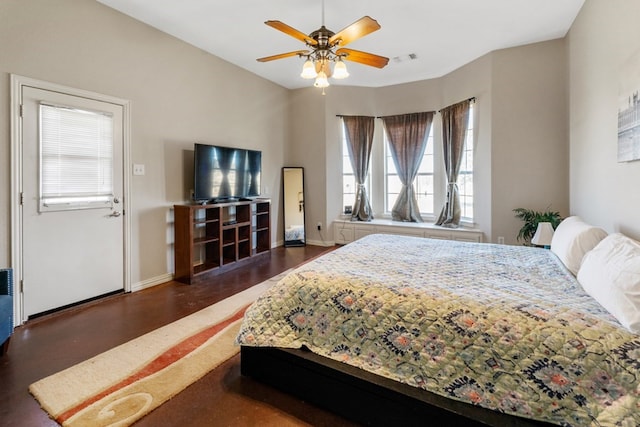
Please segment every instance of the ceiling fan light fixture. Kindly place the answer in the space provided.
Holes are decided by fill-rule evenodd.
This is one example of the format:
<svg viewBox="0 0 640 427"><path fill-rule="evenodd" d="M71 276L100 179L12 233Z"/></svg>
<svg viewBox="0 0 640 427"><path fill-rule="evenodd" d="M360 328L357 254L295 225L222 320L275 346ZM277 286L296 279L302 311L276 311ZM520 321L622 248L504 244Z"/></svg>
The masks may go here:
<svg viewBox="0 0 640 427"><path fill-rule="evenodd" d="M329 86L330 85L327 76L324 71L320 71L318 74L314 83L314 86L320 88L325 88Z"/></svg>
<svg viewBox="0 0 640 427"><path fill-rule="evenodd" d="M301 75L301 77L305 79L311 79L316 78L318 74L317 74L314 63L309 59L304 63Z"/></svg>
<svg viewBox="0 0 640 427"><path fill-rule="evenodd" d="M274 20L265 21L265 24L305 43L307 49L283 53L256 59L260 62L264 62L296 56L306 59L300 76L305 79L315 79L314 86L323 89L322 93L325 94L324 88L329 86L329 78L343 79L350 76L342 59L379 68L386 66L389 60L378 55L346 48L344 46L381 28L377 21L368 16L363 17L336 33L326 28L324 24L324 1L322 8L322 27L308 35L280 21Z"/></svg>
<svg viewBox="0 0 640 427"><path fill-rule="evenodd" d="M342 60L337 60L335 64L332 77L336 79L343 79L348 77L349 75L346 65Z"/></svg>

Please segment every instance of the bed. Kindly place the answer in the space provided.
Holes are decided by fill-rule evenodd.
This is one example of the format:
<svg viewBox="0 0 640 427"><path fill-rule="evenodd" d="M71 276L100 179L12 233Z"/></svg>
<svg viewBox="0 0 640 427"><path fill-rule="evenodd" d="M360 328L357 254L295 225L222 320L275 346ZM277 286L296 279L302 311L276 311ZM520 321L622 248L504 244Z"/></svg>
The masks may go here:
<svg viewBox="0 0 640 427"><path fill-rule="evenodd" d="M247 311L236 342L242 346L242 372L293 392L351 418L371 425L397 424L406 414L409 425L430 419L453 425L603 425L640 426L640 336L621 325L619 319L586 292L560 256L552 251L530 247L472 243L389 235L371 235L338 249L294 270L255 302Z"/></svg>

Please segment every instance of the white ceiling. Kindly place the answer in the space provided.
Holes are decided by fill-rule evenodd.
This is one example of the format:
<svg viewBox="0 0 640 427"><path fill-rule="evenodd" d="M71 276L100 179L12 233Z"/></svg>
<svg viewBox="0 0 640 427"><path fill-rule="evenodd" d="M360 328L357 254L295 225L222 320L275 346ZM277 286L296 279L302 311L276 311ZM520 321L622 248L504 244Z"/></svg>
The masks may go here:
<svg viewBox="0 0 640 427"><path fill-rule="evenodd" d="M332 84L372 87L379 87L440 77L493 50L564 37L586 0L324 0L324 25L335 33L366 15L378 21L381 29L349 44L349 48L389 57L389 63L383 70L347 61L350 77L342 81L331 80ZM305 45L293 37L265 25L265 20L278 20L308 35L322 25L322 0L96 0L104 4L251 72L290 89L310 86L313 82L299 77L304 59L295 56L265 63L256 62L256 58L303 49ZM409 54L415 54L417 59L409 59Z"/></svg>

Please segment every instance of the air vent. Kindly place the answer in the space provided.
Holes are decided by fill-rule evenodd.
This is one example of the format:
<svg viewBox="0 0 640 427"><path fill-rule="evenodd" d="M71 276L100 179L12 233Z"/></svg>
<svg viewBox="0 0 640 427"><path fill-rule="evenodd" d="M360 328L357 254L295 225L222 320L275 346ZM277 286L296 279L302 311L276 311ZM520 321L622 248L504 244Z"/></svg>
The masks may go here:
<svg viewBox="0 0 640 427"><path fill-rule="evenodd" d="M418 58L417 54L413 53L409 53L411 54L400 55L400 56L393 57L394 62L399 63L411 60L415 60Z"/></svg>

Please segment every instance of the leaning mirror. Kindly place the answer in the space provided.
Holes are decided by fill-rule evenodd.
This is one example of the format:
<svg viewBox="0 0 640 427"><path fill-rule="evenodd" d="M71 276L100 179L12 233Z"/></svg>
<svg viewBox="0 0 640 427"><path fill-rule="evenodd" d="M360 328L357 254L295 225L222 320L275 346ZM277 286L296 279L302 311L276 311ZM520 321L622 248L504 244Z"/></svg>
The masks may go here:
<svg viewBox="0 0 640 427"><path fill-rule="evenodd" d="M305 233L305 218L304 195L304 172L302 167L283 167L283 192L284 246L303 246L306 244Z"/></svg>

